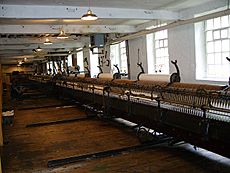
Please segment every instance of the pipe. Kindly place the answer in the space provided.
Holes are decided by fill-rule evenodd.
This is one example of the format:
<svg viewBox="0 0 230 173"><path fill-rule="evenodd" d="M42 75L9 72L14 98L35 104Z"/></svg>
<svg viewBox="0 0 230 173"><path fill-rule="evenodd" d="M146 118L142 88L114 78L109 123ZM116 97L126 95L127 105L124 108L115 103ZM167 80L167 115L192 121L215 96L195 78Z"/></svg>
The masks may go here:
<svg viewBox="0 0 230 173"><path fill-rule="evenodd" d="M224 11L217 12L202 16L189 19L184 20L180 20L170 23L166 25L149 30L145 30L138 32L125 36L118 38L108 43L110 44L114 44L112 43L120 42L126 40L134 39L142 36L148 34L163 30L172 28L183 25L194 23L200 22L206 20L223 16L228 15L230 14L230 9L226 9L228 10L222 10Z"/></svg>

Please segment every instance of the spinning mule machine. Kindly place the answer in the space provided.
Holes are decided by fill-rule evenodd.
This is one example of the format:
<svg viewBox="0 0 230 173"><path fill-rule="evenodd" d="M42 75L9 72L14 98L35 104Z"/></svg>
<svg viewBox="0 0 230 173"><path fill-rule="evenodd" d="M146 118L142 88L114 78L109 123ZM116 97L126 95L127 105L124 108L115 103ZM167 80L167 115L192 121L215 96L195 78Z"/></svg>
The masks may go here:
<svg viewBox="0 0 230 173"><path fill-rule="evenodd" d="M75 99L82 104L86 104L94 109L103 111L103 117L111 118L118 117L132 122L147 129L152 129L152 134L161 133L171 136L179 141L185 141L197 146L207 149L225 156L230 157L230 90L228 86L200 84L184 83L180 83L180 73L176 60L171 62L176 67L176 72L170 75L155 75L145 74L141 62L137 65L142 69L136 80L120 79L119 72L115 74L100 73L97 78L91 78L81 74L55 77L51 76L39 75L32 76L31 80L37 81L50 86L55 90L68 96Z"/></svg>

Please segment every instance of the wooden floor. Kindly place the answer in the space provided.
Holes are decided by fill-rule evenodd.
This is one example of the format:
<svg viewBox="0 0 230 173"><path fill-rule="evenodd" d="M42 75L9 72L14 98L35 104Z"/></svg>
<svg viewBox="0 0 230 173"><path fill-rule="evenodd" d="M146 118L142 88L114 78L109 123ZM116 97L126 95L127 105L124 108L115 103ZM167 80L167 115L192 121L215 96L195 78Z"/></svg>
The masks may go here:
<svg viewBox="0 0 230 173"><path fill-rule="evenodd" d="M97 159L95 160L78 162L73 164L52 168L47 167L47 160L63 158L71 156L80 155L113 149L122 148L128 146L133 146L140 143L134 132L126 128L122 128L104 120L94 119L90 119L83 121L52 125L37 127L33 127L27 128L26 125L38 122L43 122L80 117L86 115L86 111L78 106L64 107L74 103L43 96L45 97L30 97L30 99L25 99L16 101L15 114L13 126L4 126L4 135L5 145L2 152L3 172L6 173L83 173L88 172L97 173L110 173L127 172L134 173L141 172L145 173L150 172L154 172L197 173L205 173L230 172L230 159L225 158L202 149L194 150L192 146L188 144L178 146L170 147L166 145L158 146L148 150L131 152L116 156Z"/></svg>

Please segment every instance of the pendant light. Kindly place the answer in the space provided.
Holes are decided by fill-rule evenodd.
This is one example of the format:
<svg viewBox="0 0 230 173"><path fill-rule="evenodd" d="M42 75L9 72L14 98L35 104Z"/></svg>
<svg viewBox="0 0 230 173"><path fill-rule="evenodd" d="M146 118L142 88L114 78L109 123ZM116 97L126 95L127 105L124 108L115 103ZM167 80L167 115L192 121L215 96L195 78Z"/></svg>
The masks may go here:
<svg viewBox="0 0 230 173"><path fill-rule="evenodd" d="M98 18L96 14L94 14L90 8L90 0L88 2L89 8L86 14L84 14L81 18L81 20L85 20L90 21L97 20Z"/></svg>
<svg viewBox="0 0 230 173"><path fill-rule="evenodd" d="M65 33L63 29L63 27L60 31L60 33L57 37L57 39L67 39L68 37Z"/></svg>
<svg viewBox="0 0 230 173"><path fill-rule="evenodd" d="M44 43L44 45L49 45L53 44L47 37Z"/></svg>
<svg viewBox="0 0 230 173"><path fill-rule="evenodd" d="M42 49L39 45L35 50L38 52L42 51Z"/></svg>

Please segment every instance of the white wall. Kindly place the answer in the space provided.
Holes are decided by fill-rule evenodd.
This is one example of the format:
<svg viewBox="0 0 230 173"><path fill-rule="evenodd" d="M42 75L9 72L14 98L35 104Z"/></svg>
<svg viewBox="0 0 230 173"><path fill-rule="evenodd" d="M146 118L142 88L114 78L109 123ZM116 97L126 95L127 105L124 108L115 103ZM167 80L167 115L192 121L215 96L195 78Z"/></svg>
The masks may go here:
<svg viewBox="0 0 230 173"><path fill-rule="evenodd" d="M192 24L182 26L178 27L168 30L169 51L170 62L172 60L177 60L178 62L179 70L180 68L182 82L196 82L195 77L195 73L196 69L195 64L195 44L194 25ZM170 64L170 73L174 72L175 70L174 66Z"/></svg>
<svg viewBox="0 0 230 173"><path fill-rule="evenodd" d="M85 58L87 59L88 63L88 65L85 61L84 64L84 68L87 67L90 69L90 54L89 49L85 48L83 50L83 62ZM84 70L86 70L85 68Z"/></svg>
<svg viewBox="0 0 230 173"><path fill-rule="evenodd" d="M194 24L188 24L182 26L176 27L168 30L169 49L169 53L170 61L172 60L176 60L178 61L178 65L181 73L181 82L194 83L199 83L220 84L227 85L227 80L226 82L222 82L203 80L196 80L196 65L195 42L195 35ZM141 70L137 67L138 53L138 49L140 49L140 62L142 62L146 73L147 73L147 52L146 37L144 36L136 39L130 40L129 41L130 66L130 71L131 79L136 79L138 74ZM172 73L176 71L174 66L170 63L170 73Z"/></svg>
<svg viewBox="0 0 230 173"><path fill-rule="evenodd" d="M145 71L147 74L147 56L146 41L146 37L144 36L142 37L130 40L129 41L129 49L130 67L130 77L132 80L136 80L138 75L140 71L140 69L137 65L138 59L138 49L140 49L140 62L142 62Z"/></svg>
<svg viewBox="0 0 230 173"><path fill-rule="evenodd" d="M177 60L178 62L179 67L181 71L181 77L183 82L196 82L195 79L195 44L194 28L193 24L189 24L191 25L187 25L178 27L171 29L168 32L169 46L169 51L170 61L173 60ZM136 39L130 40L129 39L129 43L130 65L130 69L131 79L136 79L137 76L140 71L141 70L137 67L138 55L138 49L140 49L140 62L142 62L144 68L146 73L147 73L147 52L146 37L144 36ZM176 71L173 65L170 64L170 73L172 73Z"/></svg>
<svg viewBox="0 0 230 173"><path fill-rule="evenodd" d="M170 61L177 59L179 68L180 69L182 82L196 83L200 83L219 84L227 85L228 81L224 82L211 81L205 80L196 80L196 65L195 42L195 28L194 24L189 24L177 27L168 30L169 48L169 53ZM138 47L140 50L140 62L142 62L146 73L147 73L147 51L146 38L145 36L138 38L129 41L130 68L131 79L136 79L137 75L140 70L137 66L138 52ZM222 0L218 2L213 0L213 3L206 4L192 9L188 9L180 13L183 14L187 14L187 17L192 18L194 13L199 13L203 12L207 10L215 9L225 5ZM174 67L170 62L170 73L176 72Z"/></svg>

